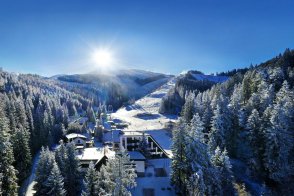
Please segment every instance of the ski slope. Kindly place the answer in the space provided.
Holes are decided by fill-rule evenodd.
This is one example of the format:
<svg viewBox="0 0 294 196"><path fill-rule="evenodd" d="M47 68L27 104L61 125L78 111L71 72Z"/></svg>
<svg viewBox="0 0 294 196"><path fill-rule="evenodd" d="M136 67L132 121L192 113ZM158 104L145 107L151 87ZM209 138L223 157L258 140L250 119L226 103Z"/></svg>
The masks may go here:
<svg viewBox="0 0 294 196"><path fill-rule="evenodd" d="M134 104L124 107L120 109L116 112L112 114L112 119L118 119L128 124L128 127L122 130L123 132L132 131L144 131L149 134L153 136L165 151L172 157L171 148L170 150L171 144L171 138L169 132L165 128L165 124L170 121L174 122L178 119L176 115L163 115L158 112L160 106L161 100L175 84L175 79L173 78L153 92L138 100Z"/></svg>

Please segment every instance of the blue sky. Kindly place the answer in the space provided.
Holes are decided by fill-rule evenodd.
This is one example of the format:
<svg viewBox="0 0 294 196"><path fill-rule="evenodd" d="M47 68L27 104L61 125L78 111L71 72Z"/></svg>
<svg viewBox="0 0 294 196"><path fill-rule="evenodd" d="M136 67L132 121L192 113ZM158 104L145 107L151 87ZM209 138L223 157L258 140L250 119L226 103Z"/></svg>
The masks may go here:
<svg viewBox="0 0 294 196"><path fill-rule="evenodd" d="M264 0L256 1L246 0L242 1L212 0L203 1L183 0L136 0L132 1L126 0L108 1L90 0L71 1L59 0L40 0L30 1L0 0L0 66L9 71L28 73L35 73L46 76L64 73L84 73L96 70L95 66L89 59L93 49L103 47L112 52L117 61L116 66L148 70L173 74L177 74L184 70L197 69L207 73L223 71L259 63L276 56L287 48L294 48L294 1L278 1Z"/></svg>

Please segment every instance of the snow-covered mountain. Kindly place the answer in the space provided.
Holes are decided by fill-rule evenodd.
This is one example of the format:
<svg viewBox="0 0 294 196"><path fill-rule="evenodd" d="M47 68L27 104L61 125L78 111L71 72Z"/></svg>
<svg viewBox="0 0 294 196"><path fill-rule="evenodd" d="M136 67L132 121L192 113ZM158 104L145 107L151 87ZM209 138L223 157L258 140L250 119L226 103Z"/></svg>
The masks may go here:
<svg viewBox="0 0 294 196"><path fill-rule="evenodd" d="M102 74L97 72L97 73L65 75L54 76L50 78L54 80L62 87L75 92L84 96L93 98L94 102L98 103L101 101L107 102L107 103L112 105L116 108L118 108L123 104L133 99L138 99L146 95L167 82L172 76L148 71L132 69L125 69L123 70L118 70L110 73L106 73Z"/></svg>

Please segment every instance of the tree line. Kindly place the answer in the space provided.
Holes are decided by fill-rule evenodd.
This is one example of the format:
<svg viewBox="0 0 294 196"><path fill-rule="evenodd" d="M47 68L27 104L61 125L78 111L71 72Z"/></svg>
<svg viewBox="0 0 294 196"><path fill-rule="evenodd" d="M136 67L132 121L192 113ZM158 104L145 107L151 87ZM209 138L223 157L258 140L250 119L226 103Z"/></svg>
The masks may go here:
<svg viewBox="0 0 294 196"><path fill-rule="evenodd" d="M233 183L238 179L233 179L232 164L236 160L243 162L249 170L249 175L251 179L261 182L268 194L275 194L282 193L289 196L293 192L294 156L294 134L293 130L294 122L294 51L287 49L284 53L260 65L248 70L245 74L237 73L224 83L215 85L210 89L201 93L191 91L187 92L184 105L181 112L181 120L173 135L173 159L172 166L173 172L172 181L182 194L186 194L192 191L198 193L195 195L209 195L234 193Z"/></svg>
<svg viewBox="0 0 294 196"><path fill-rule="evenodd" d="M85 110L91 106L91 101L71 92L65 90L55 85L52 81L36 75L24 74L15 74L2 71L0 75L0 165L1 184L0 189L3 195L18 195L18 189L22 182L28 177L31 168L32 156L40 150L41 146L52 146L52 144L57 143L61 137L65 134L69 121L69 116L76 115L80 111Z"/></svg>

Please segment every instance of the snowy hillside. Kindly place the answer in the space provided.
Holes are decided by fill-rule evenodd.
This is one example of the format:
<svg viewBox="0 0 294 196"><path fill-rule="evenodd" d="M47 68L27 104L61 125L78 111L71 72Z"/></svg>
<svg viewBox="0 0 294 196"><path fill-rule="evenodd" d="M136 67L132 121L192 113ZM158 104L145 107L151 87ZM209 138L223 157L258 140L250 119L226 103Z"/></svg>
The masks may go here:
<svg viewBox="0 0 294 196"><path fill-rule="evenodd" d="M96 105L99 105L100 102L106 102L107 105L112 105L116 110L124 104L133 99L138 99L150 93L159 87L167 82L171 77L171 76L163 74L140 70L135 70L131 69L129 70L118 70L112 73L103 74L101 73L81 74L71 75L63 75L55 76L51 77L60 87L65 88L70 91L72 91L85 97L91 97Z"/></svg>
<svg viewBox="0 0 294 196"><path fill-rule="evenodd" d="M129 126L122 131L145 131L154 137L158 141L161 146L167 153L171 155L171 151L170 148L171 144L171 140L170 136L165 128L165 124L170 121L176 121L177 117L176 115L163 115L158 113L162 97L166 95L170 89L174 87L175 83L175 79L171 79L170 81L159 88L153 92L142 98L138 100L133 104L122 108L117 111L117 112L112 114L113 119L118 119L128 123Z"/></svg>

